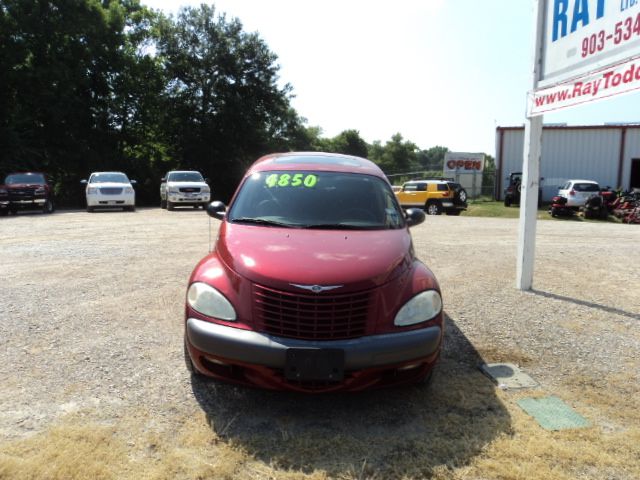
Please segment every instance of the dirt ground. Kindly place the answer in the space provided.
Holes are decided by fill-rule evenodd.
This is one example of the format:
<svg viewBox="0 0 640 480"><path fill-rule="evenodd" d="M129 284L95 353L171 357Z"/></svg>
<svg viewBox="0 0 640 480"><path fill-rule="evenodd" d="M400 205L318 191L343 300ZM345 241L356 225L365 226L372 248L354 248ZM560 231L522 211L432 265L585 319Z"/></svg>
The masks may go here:
<svg viewBox="0 0 640 480"><path fill-rule="evenodd" d="M189 273L214 242L218 223L199 210L140 209L134 213L61 211L51 215L25 214L0 219L0 479L137 478L342 479L386 478L640 479L640 226L596 222L538 221L534 290L523 294L515 288L518 219L432 216L412 230L417 255L433 270L441 284L448 323L443 358L431 388L413 387L346 395L305 396L255 390L189 378L182 357L183 304ZM586 429L546 432L516 405L519 398L557 395L592 424ZM515 362L541 386L524 391L499 389L478 371L479 363Z"/></svg>

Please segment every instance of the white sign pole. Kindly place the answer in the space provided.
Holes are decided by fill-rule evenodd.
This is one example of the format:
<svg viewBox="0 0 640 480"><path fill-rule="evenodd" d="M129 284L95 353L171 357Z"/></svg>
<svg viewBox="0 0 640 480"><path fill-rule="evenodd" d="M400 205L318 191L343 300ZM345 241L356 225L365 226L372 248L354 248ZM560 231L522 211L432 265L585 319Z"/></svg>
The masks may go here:
<svg viewBox="0 0 640 480"><path fill-rule="evenodd" d="M525 123L523 161L519 226L519 233L517 255L517 272L516 285L518 289L525 291L532 288L535 253L535 247L538 195L540 172L540 159L541 155L543 115L533 117L527 117ZM535 37L533 57L532 91L536 90L540 78L545 15L544 0L535 0L534 10L535 30Z"/></svg>

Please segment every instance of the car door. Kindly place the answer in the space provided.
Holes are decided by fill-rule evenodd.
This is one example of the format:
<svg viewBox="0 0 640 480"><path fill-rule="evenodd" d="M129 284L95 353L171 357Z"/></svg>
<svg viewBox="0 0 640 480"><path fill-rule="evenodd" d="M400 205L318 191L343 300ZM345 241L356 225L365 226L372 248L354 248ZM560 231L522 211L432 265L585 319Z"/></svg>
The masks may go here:
<svg viewBox="0 0 640 480"><path fill-rule="evenodd" d="M401 206L405 208L408 207L422 206L424 204L420 202L420 197L418 189L421 186L418 184L405 184L400 192L396 192L396 195Z"/></svg>

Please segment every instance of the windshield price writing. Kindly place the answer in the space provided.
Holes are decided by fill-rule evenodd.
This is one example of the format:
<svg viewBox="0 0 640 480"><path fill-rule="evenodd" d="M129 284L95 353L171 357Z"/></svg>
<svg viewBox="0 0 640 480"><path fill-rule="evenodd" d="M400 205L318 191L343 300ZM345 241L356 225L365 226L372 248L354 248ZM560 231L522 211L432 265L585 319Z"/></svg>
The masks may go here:
<svg viewBox="0 0 640 480"><path fill-rule="evenodd" d="M304 174L300 173L290 174L285 173L279 174L274 173L267 176L264 183L270 188L279 187L300 187L313 188L317 182L317 176L312 174Z"/></svg>

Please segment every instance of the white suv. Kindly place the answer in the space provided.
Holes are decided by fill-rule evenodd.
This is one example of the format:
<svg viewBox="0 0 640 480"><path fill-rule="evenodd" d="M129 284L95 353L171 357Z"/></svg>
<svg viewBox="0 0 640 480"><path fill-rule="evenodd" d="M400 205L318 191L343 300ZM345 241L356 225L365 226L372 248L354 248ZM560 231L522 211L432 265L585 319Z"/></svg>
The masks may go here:
<svg viewBox="0 0 640 480"><path fill-rule="evenodd" d="M135 211L135 192L132 186L136 184L136 180L130 180L123 172L95 172L90 175L89 180L82 180L81 183L86 186L86 203L88 212L93 212L95 208L107 208L118 207L124 210Z"/></svg>
<svg viewBox="0 0 640 480"><path fill-rule="evenodd" d="M584 206L587 200L591 195L599 193L601 189L597 182L590 180L582 180L578 179L576 180L569 180L559 188L558 195L567 199L566 206L574 208Z"/></svg>
<svg viewBox="0 0 640 480"><path fill-rule="evenodd" d="M176 206L192 206L197 209L200 205L204 209L210 200L210 188L208 183L198 171L172 171L162 178L160 188L161 208L171 210Z"/></svg>

